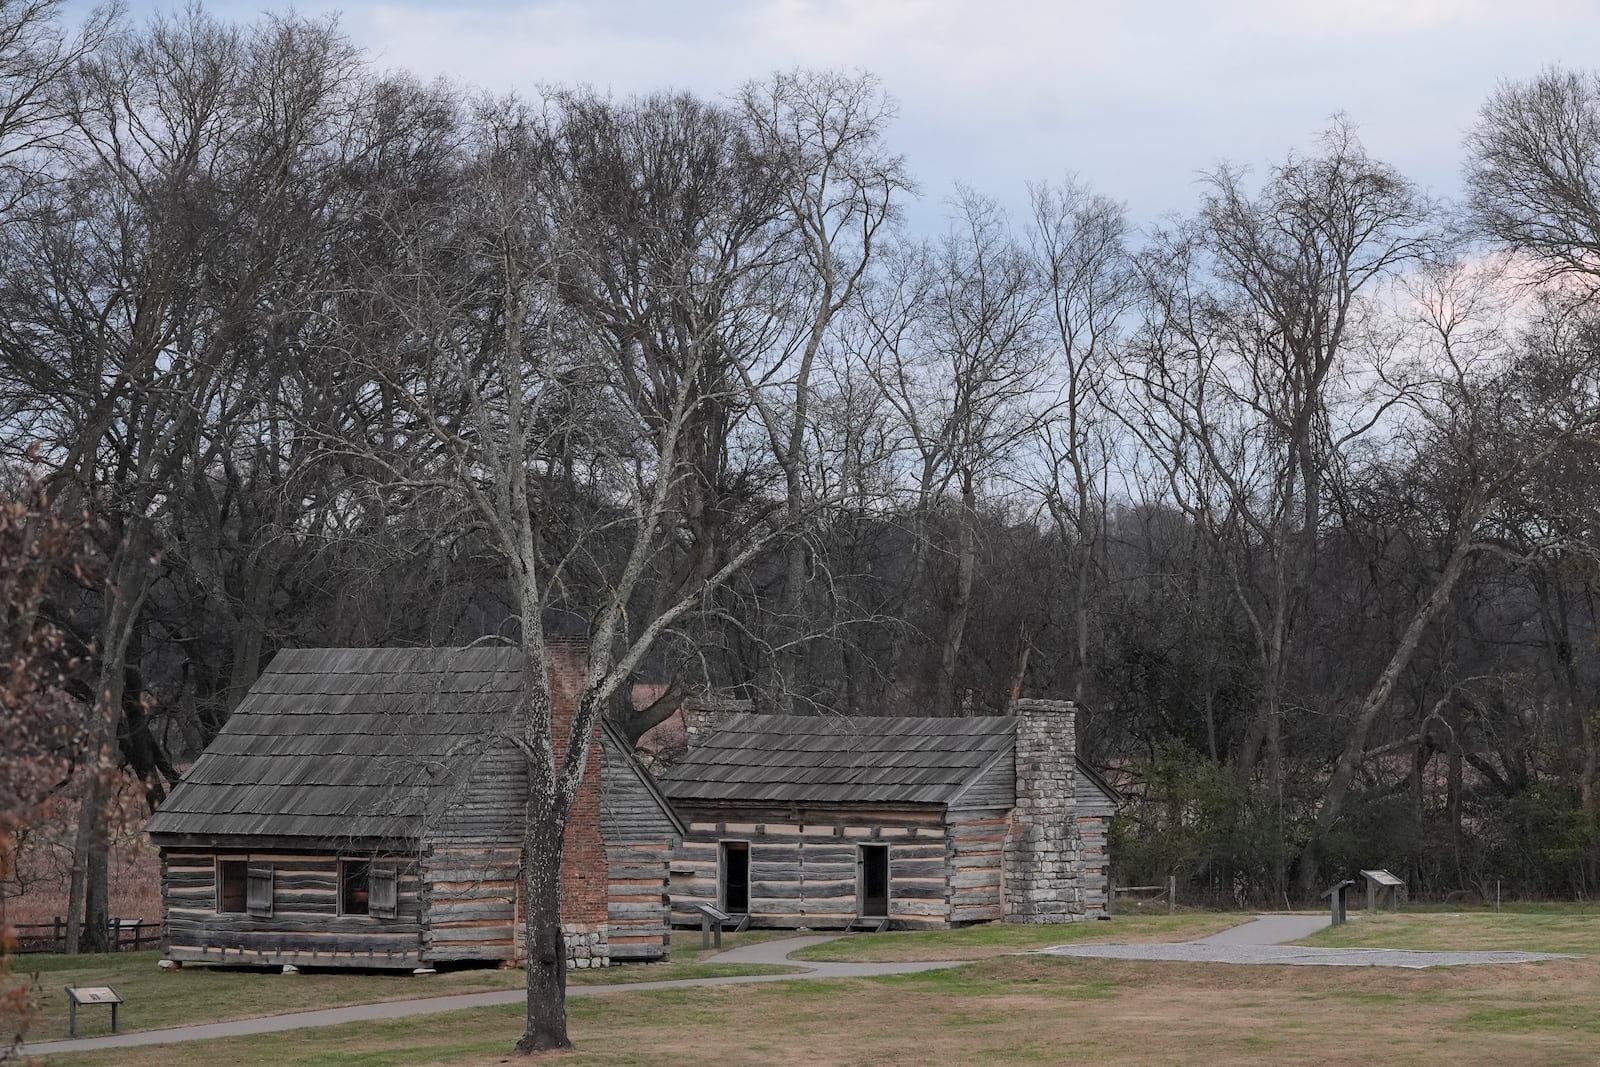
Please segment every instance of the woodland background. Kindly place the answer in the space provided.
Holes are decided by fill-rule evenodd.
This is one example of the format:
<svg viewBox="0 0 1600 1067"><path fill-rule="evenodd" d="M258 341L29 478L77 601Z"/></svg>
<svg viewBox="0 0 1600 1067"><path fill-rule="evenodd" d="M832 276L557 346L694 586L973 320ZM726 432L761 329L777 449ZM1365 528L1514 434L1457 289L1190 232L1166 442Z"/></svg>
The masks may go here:
<svg viewBox="0 0 1600 1067"><path fill-rule="evenodd" d="M1009 212L985 189L923 190L894 148L893 97L867 72L789 71L717 100L672 93L623 100L568 86L513 100L380 69L327 21L280 14L232 25L195 8L140 24L106 11L69 26L53 0L0 0L0 852L58 856L67 886L6 870L0 906L69 892L72 913L105 914L112 840L160 800L280 647L458 644L519 631L515 576L463 499L505 491L472 450L516 448L528 554L543 570L543 629L585 635L607 594L627 589L619 643L658 631L632 679L667 689L646 708L617 698L612 717L636 738L696 689L730 690L771 711L844 715L1000 713L1013 693L1077 699L1083 755L1128 793L1113 855L1120 882L1180 878L1183 896L1227 903L1305 900L1333 873L1388 865L1421 897L1493 892L1586 899L1600 889L1600 673L1596 659L1600 385L1600 80L1561 69L1496 90L1463 142L1464 202L1442 203L1369 154L1344 116L1279 161L1210 172L1190 213L1135 228L1116 199L1067 177L1029 183L1025 210ZM899 216L917 196L948 205L946 230L918 235Z"/></svg>

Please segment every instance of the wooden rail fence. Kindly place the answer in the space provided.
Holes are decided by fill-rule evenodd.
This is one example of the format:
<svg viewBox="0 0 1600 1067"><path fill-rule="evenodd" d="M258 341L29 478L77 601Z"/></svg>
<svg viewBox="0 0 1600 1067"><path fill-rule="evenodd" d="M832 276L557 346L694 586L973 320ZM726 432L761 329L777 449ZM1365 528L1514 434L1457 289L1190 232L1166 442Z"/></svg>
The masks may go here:
<svg viewBox="0 0 1600 1067"><path fill-rule="evenodd" d="M57 917L50 923L18 924L13 927L17 941L16 952L20 954L33 953L60 953L65 951L67 923L64 919ZM158 921L112 918L108 924L112 951L137 951L158 946L162 937L162 924Z"/></svg>

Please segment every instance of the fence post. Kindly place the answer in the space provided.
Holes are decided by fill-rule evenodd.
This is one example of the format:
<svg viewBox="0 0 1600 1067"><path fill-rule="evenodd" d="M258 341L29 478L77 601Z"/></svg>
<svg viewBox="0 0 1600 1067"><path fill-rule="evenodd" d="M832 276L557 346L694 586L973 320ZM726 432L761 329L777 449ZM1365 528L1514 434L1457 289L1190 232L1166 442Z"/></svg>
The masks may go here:
<svg viewBox="0 0 1600 1067"><path fill-rule="evenodd" d="M1169 915L1175 915L1176 911L1176 879L1175 875L1169 875L1168 882Z"/></svg>
<svg viewBox="0 0 1600 1067"><path fill-rule="evenodd" d="M52 929L52 949L57 952L64 952L64 934L62 930L62 918L54 915Z"/></svg>

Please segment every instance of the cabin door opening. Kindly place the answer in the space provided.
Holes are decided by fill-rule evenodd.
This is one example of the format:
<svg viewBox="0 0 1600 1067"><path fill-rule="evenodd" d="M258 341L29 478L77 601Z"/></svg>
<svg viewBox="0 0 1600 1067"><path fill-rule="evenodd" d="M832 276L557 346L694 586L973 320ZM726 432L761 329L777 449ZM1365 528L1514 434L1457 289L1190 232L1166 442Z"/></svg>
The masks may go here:
<svg viewBox="0 0 1600 1067"><path fill-rule="evenodd" d="M741 841L723 841L721 845L721 870L720 903L722 910L730 914L749 914L749 843Z"/></svg>
<svg viewBox="0 0 1600 1067"><path fill-rule="evenodd" d="M887 845L860 845L858 855L858 893L859 915L885 918L888 914L889 886L889 850Z"/></svg>

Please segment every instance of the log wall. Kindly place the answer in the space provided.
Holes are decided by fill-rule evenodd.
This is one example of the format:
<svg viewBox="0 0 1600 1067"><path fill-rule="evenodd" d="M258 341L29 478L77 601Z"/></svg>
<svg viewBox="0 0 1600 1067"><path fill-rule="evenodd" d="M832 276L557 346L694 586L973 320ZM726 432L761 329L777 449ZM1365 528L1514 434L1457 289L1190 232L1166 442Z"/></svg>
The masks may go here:
<svg viewBox="0 0 1600 1067"><path fill-rule="evenodd" d="M859 844L886 845L889 849L889 919L894 929L943 929L951 924L948 850L943 808L932 806L891 809L789 809L765 811L742 808L735 814L679 805L688 825L685 839L671 861L672 922L699 926L698 903L718 904L720 841L749 841L751 927L840 929L857 916L857 865Z"/></svg>
<svg viewBox="0 0 1600 1067"><path fill-rule="evenodd" d="M164 920L163 956L176 961L237 965L274 965L415 968L421 960L421 885L414 857L351 852L345 858L398 864L398 916L339 915L338 854L323 852L161 849ZM273 868L273 914L269 916L217 912L216 864L218 860L244 860L254 867Z"/></svg>
<svg viewBox="0 0 1600 1067"><path fill-rule="evenodd" d="M1009 808L963 808L950 810L947 816L949 828L948 850L950 869L950 918L953 925L1003 920L1003 851L1010 822Z"/></svg>
<svg viewBox="0 0 1600 1067"><path fill-rule="evenodd" d="M642 777L643 772L628 753L621 751L609 735L602 736L600 825L608 873L607 934L611 961L643 961L669 958L670 948L669 864L679 837L676 825L663 809L661 799Z"/></svg>

